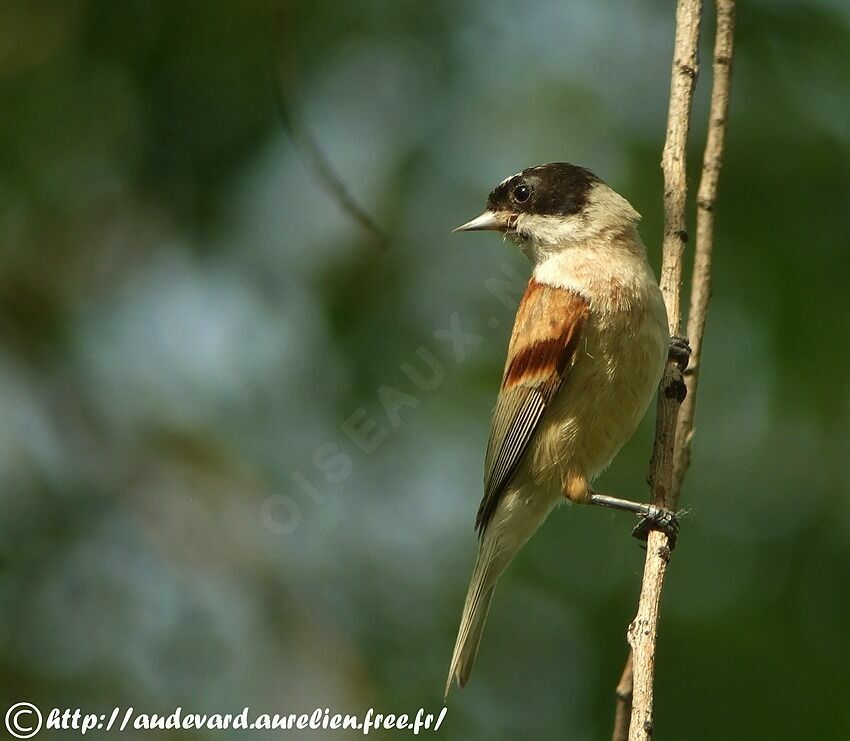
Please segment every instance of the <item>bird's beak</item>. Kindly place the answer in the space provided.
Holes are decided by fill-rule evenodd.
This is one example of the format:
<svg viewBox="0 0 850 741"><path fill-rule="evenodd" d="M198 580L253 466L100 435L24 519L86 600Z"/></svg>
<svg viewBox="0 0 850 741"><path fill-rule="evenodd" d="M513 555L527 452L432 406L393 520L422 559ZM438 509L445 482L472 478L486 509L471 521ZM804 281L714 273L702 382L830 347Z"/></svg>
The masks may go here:
<svg viewBox="0 0 850 741"><path fill-rule="evenodd" d="M492 211L488 210L477 217L455 228L452 232L476 231L485 230L506 231L511 228L509 219L507 215L502 215Z"/></svg>

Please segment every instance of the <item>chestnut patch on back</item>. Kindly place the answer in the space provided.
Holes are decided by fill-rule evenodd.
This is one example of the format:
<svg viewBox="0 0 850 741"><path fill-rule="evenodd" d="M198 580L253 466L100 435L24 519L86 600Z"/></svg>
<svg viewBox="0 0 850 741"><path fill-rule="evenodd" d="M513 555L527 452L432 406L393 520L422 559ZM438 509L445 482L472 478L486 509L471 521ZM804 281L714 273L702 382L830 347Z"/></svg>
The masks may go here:
<svg viewBox="0 0 850 741"><path fill-rule="evenodd" d="M518 383L539 382L548 376L562 376L574 357L588 311L587 301L571 290L551 286L531 279L518 309L504 380L504 387L510 387Z"/></svg>
<svg viewBox="0 0 850 741"><path fill-rule="evenodd" d="M566 336L538 342L521 350L508 366L506 378L506 385L512 385L521 381L523 377L530 376L549 375L553 373L561 374L572 357L578 340L578 332L568 332Z"/></svg>

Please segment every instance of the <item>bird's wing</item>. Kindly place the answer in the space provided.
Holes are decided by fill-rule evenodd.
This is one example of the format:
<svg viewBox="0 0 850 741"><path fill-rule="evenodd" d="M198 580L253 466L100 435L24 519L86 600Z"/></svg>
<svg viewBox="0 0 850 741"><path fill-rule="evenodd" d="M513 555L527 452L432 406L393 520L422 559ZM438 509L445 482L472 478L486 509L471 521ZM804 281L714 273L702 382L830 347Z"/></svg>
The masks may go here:
<svg viewBox="0 0 850 741"><path fill-rule="evenodd" d="M539 282L532 278L518 308L501 387L492 422L485 463L484 496L478 511L476 524L479 534L483 533L493 514L505 487L522 457L546 409L568 375L577 355L579 344L588 316L588 302L576 292Z"/></svg>

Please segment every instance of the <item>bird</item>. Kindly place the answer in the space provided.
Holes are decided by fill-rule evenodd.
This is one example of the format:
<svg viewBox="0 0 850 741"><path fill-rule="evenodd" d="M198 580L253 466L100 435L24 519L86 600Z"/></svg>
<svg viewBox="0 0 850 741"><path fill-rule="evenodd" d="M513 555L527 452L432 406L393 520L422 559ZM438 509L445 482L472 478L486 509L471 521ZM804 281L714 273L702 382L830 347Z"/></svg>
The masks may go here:
<svg viewBox="0 0 850 741"><path fill-rule="evenodd" d="M663 508L598 493L591 486L633 434L656 392L668 357L673 357L664 300L637 229L640 216L630 203L588 169L565 161L530 167L500 182L488 196L485 212L453 230L459 232L490 230L500 232L517 246L532 264L531 276L517 310L485 456L484 494L477 513L478 551L461 618L445 690L446 699L454 681L462 689L470 677L498 579L515 556L559 503L594 504L632 512L642 518L634 534L645 538L650 528L662 528L674 536L679 526L674 514ZM677 349L687 343L677 339Z"/></svg>

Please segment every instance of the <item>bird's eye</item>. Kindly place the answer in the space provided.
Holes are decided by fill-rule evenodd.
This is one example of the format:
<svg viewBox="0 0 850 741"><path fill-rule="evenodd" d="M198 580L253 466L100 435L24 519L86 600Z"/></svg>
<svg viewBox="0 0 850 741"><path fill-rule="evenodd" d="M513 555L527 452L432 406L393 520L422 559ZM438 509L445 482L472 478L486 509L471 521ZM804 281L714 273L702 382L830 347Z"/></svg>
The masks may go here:
<svg viewBox="0 0 850 741"><path fill-rule="evenodd" d="M526 185L522 184L515 187L512 192L512 196L517 203L524 203L529 200L531 193L531 189Z"/></svg>

